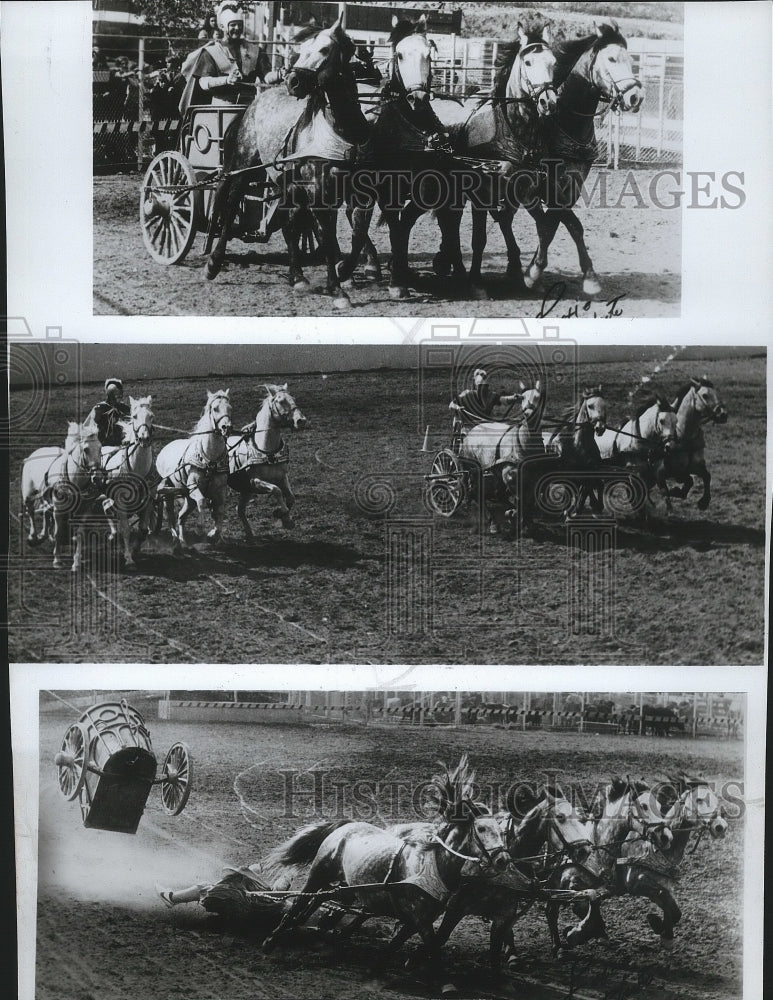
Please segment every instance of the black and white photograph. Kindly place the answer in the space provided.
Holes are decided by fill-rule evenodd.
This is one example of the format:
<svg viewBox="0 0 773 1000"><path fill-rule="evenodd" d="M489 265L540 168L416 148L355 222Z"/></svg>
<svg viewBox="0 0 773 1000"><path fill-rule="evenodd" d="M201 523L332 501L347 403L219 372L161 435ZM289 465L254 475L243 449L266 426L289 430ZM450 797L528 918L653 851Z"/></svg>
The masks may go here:
<svg viewBox="0 0 773 1000"><path fill-rule="evenodd" d="M93 15L94 313L101 315L333 315L350 312L357 316L518 315L659 317L680 315L682 204L693 197L682 179L684 115L683 3L247 3L201 0L98 0ZM716 194L732 208L743 203L742 178L729 172L716 179Z"/></svg>
<svg viewBox="0 0 773 1000"><path fill-rule="evenodd" d="M744 963L762 944L749 858L763 859L755 776L745 769L750 740L747 692L418 691L411 681L389 688L362 690L39 690L39 748L30 765L39 772L35 980L37 1000L91 995L165 997L399 998L445 996L501 998L628 997L711 1000L762 996Z"/></svg>
<svg viewBox="0 0 773 1000"><path fill-rule="evenodd" d="M496 342L482 326L463 342L438 325L425 340L408 346L111 345L16 341L11 348L11 541L9 602L11 659L26 662L333 663L512 663L763 664L765 635L767 353L762 348L585 346L553 336Z"/></svg>

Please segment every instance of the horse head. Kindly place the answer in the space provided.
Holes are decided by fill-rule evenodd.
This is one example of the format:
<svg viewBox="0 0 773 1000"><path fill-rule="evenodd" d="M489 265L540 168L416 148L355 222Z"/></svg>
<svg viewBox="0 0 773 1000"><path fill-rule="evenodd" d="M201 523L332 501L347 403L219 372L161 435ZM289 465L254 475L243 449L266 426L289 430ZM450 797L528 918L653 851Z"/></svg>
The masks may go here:
<svg viewBox="0 0 773 1000"><path fill-rule="evenodd" d="M595 26L596 37L588 53L587 74L592 83L610 102L611 110L638 112L642 106L644 93L641 82L634 73L632 59L627 47L627 42L614 21L599 21Z"/></svg>
<svg viewBox="0 0 773 1000"><path fill-rule="evenodd" d="M539 116L546 116L555 112L557 99L553 80L556 58L551 48L551 36L549 26L527 32L519 21L517 40L510 45L502 47L502 55L494 86L495 96L518 105L525 103L533 105Z"/></svg>
<svg viewBox="0 0 773 1000"><path fill-rule="evenodd" d="M727 422L728 414L713 383L704 375L701 379L691 379L690 384L697 401L697 408L704 413L715 423L723 424Z"/></svg>
<svg viewBox="0 0 773 1000"><path fill-rule="evenodd" d="M667 787L674 790L678 795L666 816L666 820L673 827L707 830L713 839L723 839L727 833L728 827L723 808L717 795L708 783L703 779L681 777L669 783Z"/></svg>
<svg viewBox="0 0 773 1000"><path fill-rule="evenodd" d="M395 14L392 21L392 30L390 34L390 43L392 47L392 72L389 89L405 97L413 110L428 106L431 96L433 43L427 38L427 20L424 14L416 21L398 18Z"/></svg>
<svg viewBox="0 0 773 1000"><path fill-rule="evenodd" d="M68 460L75 466L76 474L87 476L92 485L101 486L105 480L101 462L101 444L98 434L98 427L93 420L88 419L82 424L73 421L68 424L68 431L65 446L65 450Z"/></svg>
<svg viewBox="0 0 773 1000"><path fill-rule="evenodd" d="M300 410L289 392L287 383L280 385L268 384L264 385L268 395L267 400L271 416L275 425L292 428L294 430L304 430L307 424L307 419Z"/></svg>
<svg viewBox="0 0 773 1000"><path fill-rule="evenodd" d="M544 408L545 400L545 395L542 389L540 380L537 379L532 388L527 388L522 381L519 383L521 391L520 395L522 412L527 423L537 425L541 419Z"/></svg>
<svg viewBox="0 0 773 1000"><path fill-rule="evenodd" d="M623 816L632 832L661 850L667 850L673 843L673 835L666 819L659 805L656 793L645 782L619 778L614 779L608 790L606 817Z"/></svg>
<svg viewBox="0 0 773 1000"><path fill-rule="evenodd" d="M285 78L286 87L291 96L302 99L307 97L316 90L327 90L332 81L344 74L355 51L355 44L343 29L343 20L341 16L328 28L320 28L314 22L302 28L296 33L293 42L300 45L299 54Z"/></svg>
<svg viewBox="0 0 773 1000"><path fill-rule="evenodd" d="M202 419L208 421L211 425L210 429L219 433L225 438L232 432L232 406L230 398L230 389L213 392L207 391L207 402Z"/></svg>
<svg viewBox="0 0 773 1000"><path fill-rule="evenodd" d="M677 446L677 418L676 414L670 405L659 396L656 403L657 409L655 417L655 426L657 434L663 446L666 451L671 451Z"/></svg>
<svg viewBox="0 0 773 1000"><path fill-rule="evenodd" d="M580 815L559 789L520 784L516 788L512 797L508 796L508 805L510 809L509 846L512 858L516 861L525 854L535 854L545 842L556 853L568 856L573 862L584 863L589 859L592 847L585 824L585 817ZM514 822L517 816L523 816L519 824Z"/></svg>
<svg viewBox="0 0 773 1000"><path fill-rule="evenodd" d="M458 765L452 772L443 764L444 772L434 776L431 783L438 797L438 835L446 846L460 853L463 849L471 852L481 866L500 872L505 871L510 864L510 857L498 822L486 806L475 799L474 773L470 768L468 758L463 754Z"/></svg>
<svg viewBox="0 0 773 1000"><path fill-rule="evenodd" d="M132 439L144 448L150 446L153 432L153 414L150 408L152 401L152 396L137 398L129 397L130 412L129 421L121 422L123 427L131 432Z"/></svg>
<svg viewBox="0 0 773 1000"><path fill-rule="evenodd" d="M583 389L582 399L575 422L579 426L590 424L593 428L596 436L600 436L606 431L606 402L602 394L602 385L596 387Z"/></svg>

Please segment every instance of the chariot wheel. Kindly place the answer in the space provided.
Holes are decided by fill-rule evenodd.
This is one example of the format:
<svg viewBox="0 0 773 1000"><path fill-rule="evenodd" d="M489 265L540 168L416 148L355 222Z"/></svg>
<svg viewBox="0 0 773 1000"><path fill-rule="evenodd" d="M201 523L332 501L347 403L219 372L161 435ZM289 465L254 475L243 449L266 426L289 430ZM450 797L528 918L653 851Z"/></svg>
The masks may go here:
<svg viewBox="0 0 773 1000"><path fill-rule="evenodd" d="M80 723L75 723L69 727L63 738L60 751L55 755L54 762L58 771L58 780L60 791L67 800L71 801L78 797L83 787L87 771L88 743L88 733L85 727Z"/></svg>
<svg viewBox="0 0 773 1000"><path fill-rule="evenodd" d="M427 481L426 492L426 502L432 512L443 517L450 517L456 512L466 499L468 494L467 475L458 456L449 449L445 449L437 454L433 462L430 476Z"/></svg>
<svg viewBox="0 0 773 1000"><path fill-rule="evenodd" d="M190 753L186 744L182 742L177 742L170 748L165 758L162 770L161 789L162 806L167 814L175 816L182 812L188 800L191 789L193 774L193 767Z"/></svg>
<svg viewBox="0 0 773 1000"><path fill-rule="evenodd" d="M186 256L192 245L197 232L198 198L199 192L191 189L197 182L192 166L182 154L173 150L167 150L157 155L147 168L140 195L140 222L144 244L150 255L158 264L169 265L179 262Z"/></svg>

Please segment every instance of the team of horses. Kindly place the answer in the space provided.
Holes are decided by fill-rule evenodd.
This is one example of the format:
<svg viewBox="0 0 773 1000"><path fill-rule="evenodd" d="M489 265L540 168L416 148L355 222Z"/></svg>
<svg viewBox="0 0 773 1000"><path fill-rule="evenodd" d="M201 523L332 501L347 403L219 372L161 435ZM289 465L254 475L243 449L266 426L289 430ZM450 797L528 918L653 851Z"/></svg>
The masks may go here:
<svg viewBox="0 0 773 1000"><path fill-rule="evenodd" d="M709 782L680 773L654 785L618 775L596 789L589 803L579 804L580 794L565 795L560 786L515 781L508 792L506 811L493 812L476 797L475 776L465 754L457 767L434 776L427 785L434 793L434 816L383 827L353 819L324 820L303 828L250 867L229 870L220 882L199 888L198 901L210 912L232 919L251 918L270 927L262 947L273 951L316 914L318 926L348 939L372 916L395 920L394 932L383 955L383 961L416 934L431 984L447 983L440 950L461 921L470 916L490 921L489 963L493 975L518 962L514 931L518 922L536 903L544 904L553 955L607 935L602 909L608 899L630 894L656 904L645 919L665 949L672 949L681 911L674 895L683 864L704 837L721 841L729 827L722 802ZM560 914L571 907L576 921L559 929ZM173 892L161 893L172 906Z"/></svg>
<svg viewBox="0 0 773 1000"><path fill-rule="evenodd" d="M685 501L694 485L693 474L701 479L704 489L696 506L706 511L711 499L711 476L706 463L703 427L709 423L725 423L729 416L714 384L705 376L685 382L671 402L661 392L651 392L635 406L633 414L618 428L609 426L602 386L585 388L576 402L556 420L544 416L548 387L539 380L529 389L521 382L521 413L511 421L482 420L471 413L461 415L469 424L457 451L464 466L479 472L477 497L488 516L490 532L499 532L494 511L504 505L506 517L527 527L537 508L547 513L563 513L567 518L581 513L588 501L594 513L602 513L608 504L613 514L626 513L625 505L615 498L614 488L623 487L629 512L647 520L655 508L649 492L657 487L670 513L674 497Z"/></svg>
<svg viewBox="0 0 773 1000"><path fill-rule="evenodd" d="M573 210L596 154L595 121L607 109L638 112L644 93L622 34L614 22L601 22L584 38L553 43L548 25L529 32L518 22L516 38L500 45L492 91L466 99L433 94L434 47L423 15L417 20L395 17L390 37L391 53L383 85L364 96L355 79L355 46L339 19L330 27L308 26L295 35L298 54L282 85L261 90L224 138L224 174L216 192L208 242L207 278L215 278L223 265L231 225L248 184L269 185L277 195L268 225L271 232L282 230L289 254L289 284L298 294L311 291L301 266L300 241L305 222L315 231L328 269L325 291L339 308L347 308L355 269L365 255L365 277L380 279L382 269L369 230L375 209L388 227L391 255L389 292L396 299L409 298L412 279L408 263L410 233L420 216L432 209L440 230L440 246L432 264L438 275L451 275L460 298L479 295L488 215L497 221L507 245L507 275L514 295L534 286L548 265L548 251L561 223L576 243L585 294L597 294L601 287L584 241L582 224ZM513 231L515 212L522 204L534 220L538 247L525 268ZM469 273L464 264L460 235L461 216L468 203L473 216L472 259ZM352 225L351 250L345 253L340 247L335 220L343 207Z"/></svg>
<svg viewBox="0 0 773 1000"><path fill-rule="evenodd" d="M285 385L266 384L264 397L253 422L235 432L229 389L209 392L200 418L189 436L172 440L161 449L154 462L152 397L129 398L129 417L119 422L124 437L121 445L102 446L93 420L70 423L64 447L39 448L24 460L21 479L22 511L29 523L28 544L33 547L48 539L53 543L54 568L65 567L62 553L74 536L76 543L71 567L74 572L81 568L84 528L88 523L106 528L118 541L126 569L134 569L141 546L152 530L161 531L164 510L174 552L182 551L186 541L186 521L193 511L213 522L207 536L214 543L220 542L229 489L239 495L237 511L248 541L255 537L245 512L249 501L266 494L277 504L272 513L286 529L294 526L290 511L295 501L289 478L289 450L282 431L302 431L308 422Z"/></svg>

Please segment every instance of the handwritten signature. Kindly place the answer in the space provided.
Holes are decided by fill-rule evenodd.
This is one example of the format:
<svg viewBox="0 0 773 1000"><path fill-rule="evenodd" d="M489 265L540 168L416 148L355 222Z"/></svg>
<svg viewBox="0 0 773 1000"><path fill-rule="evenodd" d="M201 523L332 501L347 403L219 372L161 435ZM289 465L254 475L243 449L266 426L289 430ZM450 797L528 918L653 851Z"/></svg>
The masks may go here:
<svg viewBox="0 0 773 1000"><path fill-rule="evenodd" d="M542 319L554 313L554 318L566 319L571 318L604 319L621 317L624 311L619 304L625 297L625 292L605 302L606 310L597 311L600 305L590 300L577 300L564 312L557 314L555 312L563 302L567 283L558 281L552 285L543 299L542 305L535 318Z"/></svg>
<svg viewBox="0 0 773 1000"><path fill-rule="evenodd" d="M574 997L579 989L594 989L602 991L605 1000L627 1000L647 989L654 981L654 974L647 968L633 970L629 968L616 967L606 962L602 962L592 959L584 959L573 962L571 966L568 998Z"/></svg>

